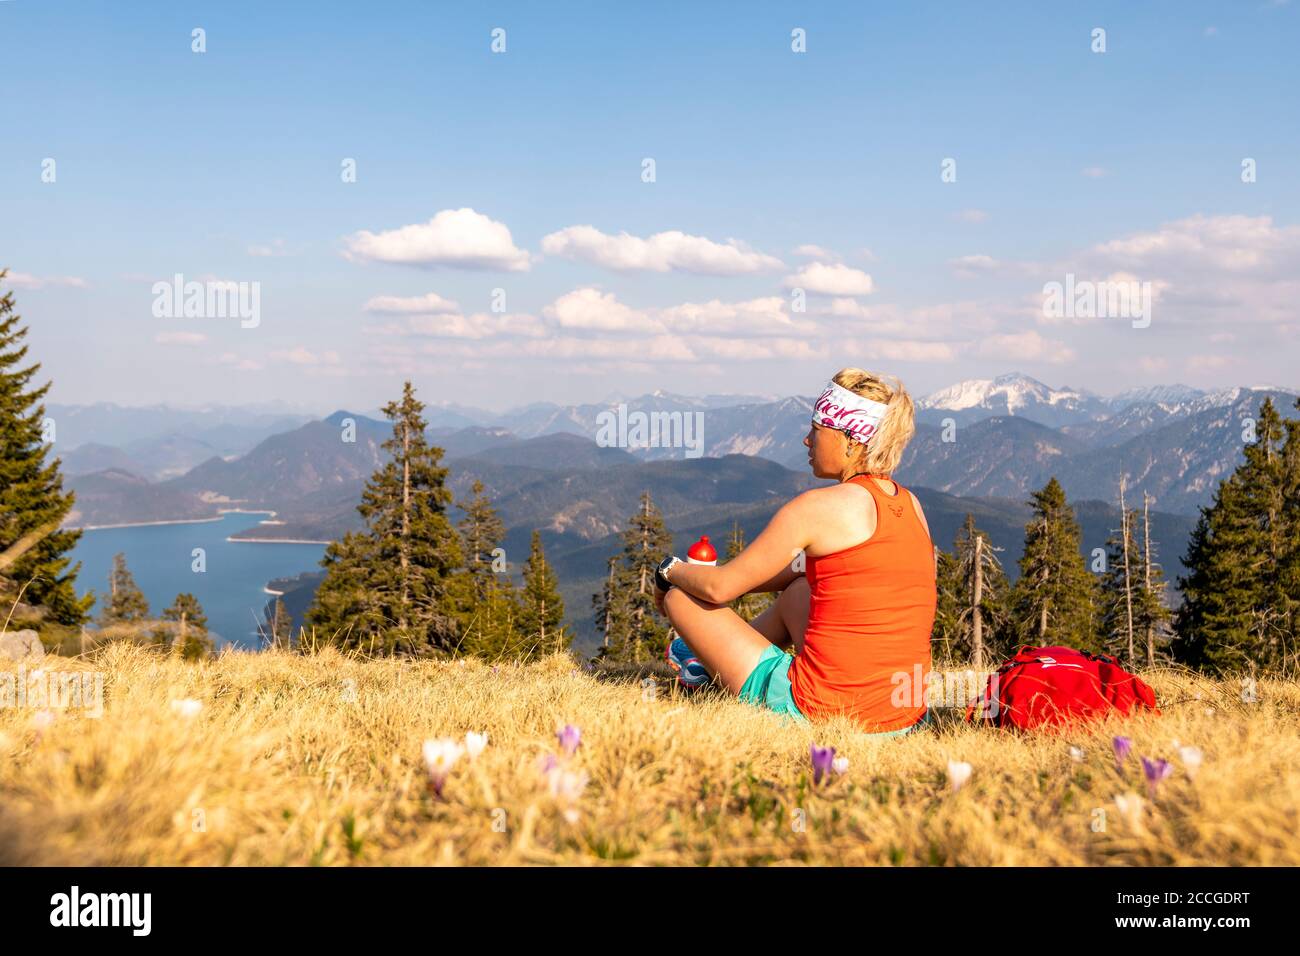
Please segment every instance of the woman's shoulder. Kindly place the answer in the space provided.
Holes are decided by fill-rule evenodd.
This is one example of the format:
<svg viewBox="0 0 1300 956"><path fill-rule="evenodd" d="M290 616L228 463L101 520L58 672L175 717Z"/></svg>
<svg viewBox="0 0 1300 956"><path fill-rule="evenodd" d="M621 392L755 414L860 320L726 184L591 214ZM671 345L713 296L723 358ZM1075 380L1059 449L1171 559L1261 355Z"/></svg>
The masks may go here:
<svg viewBox="0 0 1300 956"><path fill-rule="evenodd" d="M812 488L802 493L790 502L790 505L811 512L832 510L857 505L869 507L874 506L874 497L857 482L839 482Z"/></svg>

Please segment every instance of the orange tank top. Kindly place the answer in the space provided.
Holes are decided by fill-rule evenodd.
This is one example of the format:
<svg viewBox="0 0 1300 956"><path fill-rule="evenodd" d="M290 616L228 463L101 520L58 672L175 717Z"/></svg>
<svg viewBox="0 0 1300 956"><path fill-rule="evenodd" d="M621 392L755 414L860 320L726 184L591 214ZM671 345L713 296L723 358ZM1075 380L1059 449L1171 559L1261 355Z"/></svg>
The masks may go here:
<svg viewBox="0 0 1300 956"><path fill-rule="evenodd" d="M789 668L793 700L809 718L848 714L871 733L907 728L925 715L925 689L931 667L930 641L936 606L936 572L933 545L907 490L894 481L896 495L886 494L870 476L860 475L850 480L868 490L877 504L877 528L866 542L834 553L806 559L806 576L811 592L810 614L803 648Z"/></svg>

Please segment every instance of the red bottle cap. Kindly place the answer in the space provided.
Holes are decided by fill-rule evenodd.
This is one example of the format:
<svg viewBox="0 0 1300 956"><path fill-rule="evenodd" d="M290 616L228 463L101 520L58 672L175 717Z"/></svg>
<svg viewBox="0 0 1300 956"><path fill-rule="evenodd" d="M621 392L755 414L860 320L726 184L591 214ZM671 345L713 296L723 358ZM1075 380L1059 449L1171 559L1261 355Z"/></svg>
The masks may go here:
<svg viewBox="0 0 1300 956"><path fill-rule="evenodd" d="M717 565L717 552L709 542L708 536L703 536L687 551L687 559L689 563L705 565Z"/></svg>

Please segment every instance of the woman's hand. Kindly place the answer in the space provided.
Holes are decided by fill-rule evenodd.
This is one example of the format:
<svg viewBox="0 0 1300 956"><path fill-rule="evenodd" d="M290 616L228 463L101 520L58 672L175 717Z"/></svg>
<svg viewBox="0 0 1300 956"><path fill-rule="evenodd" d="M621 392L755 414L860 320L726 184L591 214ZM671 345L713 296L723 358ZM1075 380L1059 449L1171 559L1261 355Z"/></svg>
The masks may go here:
<svg viewBox="0 0 1300 956"><path fill-rule="evenodd" d="M667 592L655 587L655 607L660 614L667 617L667 613L664 604L665 597Z"/></svg>

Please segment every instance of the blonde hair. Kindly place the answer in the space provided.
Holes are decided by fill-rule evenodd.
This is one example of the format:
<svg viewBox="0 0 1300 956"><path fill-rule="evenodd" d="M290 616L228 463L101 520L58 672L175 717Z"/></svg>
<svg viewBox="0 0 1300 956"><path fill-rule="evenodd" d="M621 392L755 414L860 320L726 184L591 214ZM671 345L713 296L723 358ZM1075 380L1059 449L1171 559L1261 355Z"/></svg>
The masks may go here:
<svg viewBox="0 0 1300 956"><path fill-rule="evenodd" d="M856 461L858 469L874 474L889 476L898 465L905 449L915 432L913 401L899 379L891 377L887 382L886 377L858 368L843 368L831 378L834 383L862 397L886 404L888 408L876 432L865 446L859 445Z"/></svg>

